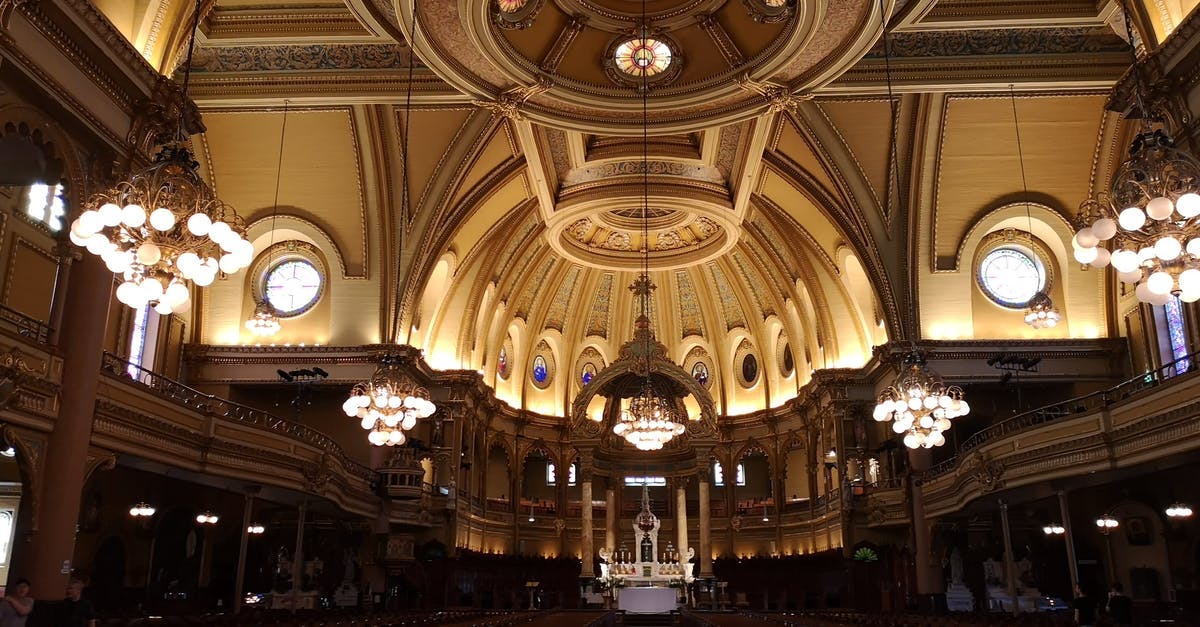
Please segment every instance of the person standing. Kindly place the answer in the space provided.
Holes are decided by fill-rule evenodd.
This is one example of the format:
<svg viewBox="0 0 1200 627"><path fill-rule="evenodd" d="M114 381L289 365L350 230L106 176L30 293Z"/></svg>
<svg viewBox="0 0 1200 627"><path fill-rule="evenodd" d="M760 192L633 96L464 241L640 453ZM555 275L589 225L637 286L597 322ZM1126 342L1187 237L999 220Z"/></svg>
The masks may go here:
<svg viewBox="0 0 1200 627"><path fill-rule="evenodd" d="M1075 597L1072 602L1075 624L1079 627L1093 627L1096 623L1096 614L1097 604L1096 600L1088 596L1080 586L1076 585L1075 590Z"/></svg>
<svg viewBox="0 0 1200 627"><path fill-rule="evenodd" d="M1129 627L1133 624L1132 615L1132 599L1123 593L1123 585L1119 582L1115 582L1112 586L1107 603L1107 612L1109 617L1116 627Z"/></svg>
<svg viewBox="0 0 1200 627"><path fill-rule="evenodd" d="M33 609L34 601L29 595L31 588L30 582L23 578L17 580L6 592L5 596L0 601L0 627L24 627L28 616Z"/></svg>
<svg viewBox="0 0 1200 627"><path fill-rule="evenodd" d="M85 584L83 580L76 577L72 577L67 587L65 600L59 604L54 623L55 627L96 627L97 622L94 607L89 600L82 598L82 594Z"/></svg>

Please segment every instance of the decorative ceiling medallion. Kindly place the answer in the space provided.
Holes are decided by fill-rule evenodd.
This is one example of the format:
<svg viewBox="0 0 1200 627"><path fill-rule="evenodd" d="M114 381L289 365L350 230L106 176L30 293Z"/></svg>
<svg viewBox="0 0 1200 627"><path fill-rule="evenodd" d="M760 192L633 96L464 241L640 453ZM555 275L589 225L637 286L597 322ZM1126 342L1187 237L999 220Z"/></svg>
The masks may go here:
<svg viewBox="0 0 1200 627"><path fill-rule="evenodd" d="M575 262L591 267L636 269L641 266L643 252L648 246L651 269L657 270L681 268L705 262L725 253L736 244L740 227L734 214L727 207L691 198L653 199L644 233L640 207L630 209L632 198L617 198L589 200L557 212L548 218L549 241L556 251Z"/></svg>
<svg viewBox="0 0 1200 627"><path fill-rule="evenodd" d="M537 14L543 5L544 0L494 0L492 15L494 23L502 29L518 30L527 28L533 24Z"/></svg>
<svg viewBox="0 0 1200 627"><path fill-rule="evenodd" d="M785 21L791 17L795 11L796 0L742 0L754 21L762 23L772 23Z"/></svg>
<svg viewBox="0 0 1200 627"><path fill-rule="evenodd" d="M618 84L640 86L643 81L652 84L666 84L678 77L683 65L683 60L678 52L678 46L670 44L664 36L651 36L647 37L621 38L610 44L610 51L605 56L605 71Z"/></svg>

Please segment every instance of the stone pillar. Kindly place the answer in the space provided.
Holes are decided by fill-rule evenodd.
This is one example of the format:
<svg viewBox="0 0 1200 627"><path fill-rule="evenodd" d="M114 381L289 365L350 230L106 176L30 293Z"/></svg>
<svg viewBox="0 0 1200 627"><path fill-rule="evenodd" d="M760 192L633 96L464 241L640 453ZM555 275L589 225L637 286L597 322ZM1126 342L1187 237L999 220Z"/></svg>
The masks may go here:
<svg viewBox="0 0 1200 627"><path fill-rule="evenodd" d="M39 525L29 545L29 578L37 583L33 593L38 600L60 600L72 569L76 530L85 475L107 320L114 277L99 258L86 253L81 261L73 264L70 280L66 286L65 308L75 314L64 317L58 347L63 357L59 412L46 446L40 498Z"/></svg>
<svg viewBox="0 0 1200 627"><path fill-rule="evenodd" d="M681 563L686 562L687 558L688 538L685 482L681 478L677 483L675 488L677 540L676 545L678 549Z"/></svg>
<svg viewBox="0 0 1200 627"><path fill-rule="evenodd" d="M618 521L615 490L611 482L606 491L606 523L605 546L607 550L611 553L615 550L617 543L617 519Z"/></svg>
<svg viewBox="0 0 1200 627"><path fill-rule="evenodd" d="M1065 491L1059 490L1057 494L1060 510L1061 519L1064 530L1064 539L1068 563L1068 570L1072 585L1078 585L1079 581L1078 570L1078 563L1075 550L1067 497Z"/></svg>
<svg viewBox="0 0 1200 627"><path fill-rule="evenodd" d="M292 574L292 589L293 601L292 612L296 611L298 602L298 594L301 590L303 573L303 548L304 528L306 516L307 502L302 500L299 505L298 512L296 537L295 540L295 548L293 553Z"/></svg>
<svg viewBox="0 0 1200 627"><path fill-rule="evenodd" d="M1020 614L1019 601L1017 595L1016 572L1008 514L1008 503L1001 501L1000 506L1000 512L1004 552L1006 590L1012 603L1011 611L1015 615Z"/></svg>
<svg viewBox="0 0 1200 627"><path fill-rule="evenodd" d="M243 604L243 597L245 570L249 535L248 530L253 521L253 507L255 495L260 489L256 486L248 489L245 498L244 510L240 538L239 553L234 584L233 611L236 615L241 609Z"/></svg>
<svg viewBox="0 0 1200 627"><path fill-rule="evenodd" d="M593 517L592 504L593 496L592 473L590 469L585 470L581 469L580 475L581 485L581 558L582 564L581 577L594 577L593 554Z"/></svg>
<svg viewBox="0 0 1200 627"><path fill-rule="evenodd" d="M934 563L932 552L932 541L929 522L926 520L920 476L931 464L931 453L928 449L909 450L910 466L915 472L910 475L911 505L911 517L914 533L914 548L916 567L916 585L922 608L928 611L940 611L944 606L943 580L940 563Z"/></svg>
<svg viewBox="0 0 1200 627"><path fill-rule="evenodd" d="M700 576L707 578L712 576L711 520L709 486L709 474L702 471L698 478L699 520L699 552Z"/></svg>

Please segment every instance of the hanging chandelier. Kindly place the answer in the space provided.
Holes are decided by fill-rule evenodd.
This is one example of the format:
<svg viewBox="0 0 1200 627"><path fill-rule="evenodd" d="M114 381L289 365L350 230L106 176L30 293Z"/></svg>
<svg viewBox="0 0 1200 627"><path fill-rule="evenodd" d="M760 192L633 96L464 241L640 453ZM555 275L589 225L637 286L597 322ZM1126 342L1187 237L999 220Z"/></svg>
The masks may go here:
<svg viewBox="0 0 1200 627"><path fill-rule="evenodd" d="M181 118L175 139L163 146L152 164L109 190L94 195L84 206L84 210L72 223L69 235L71 242L102 258L108 269L124 279L116 291L117 300L137 310L149 305L164 316L185 309L190 301L189 282L201 287L211 285L219 272L232 274L249 265L254 253L252 244L246 240L244 224L233 209L218 199L199 174L198 165L187 146L187 135ZM192 56L199 22L201 2L197 1L194 14L195 18L182 89L182 101L186 104Z"/></svg>
<svg viewBox="0 0 1200 627"><path fill-rule="evenodd" d="M1200 300L1200 186L1200 163L1191 155L1178 149L1170 135L1149 123L1150 112L1143 98L1143 81L1135 48L1133 29L1127 9L1124 15L1132 62L1131 69L1136 110L1144 118L1142 130L1131 143L1128 157L1117 170L1108 191L1082 203L1077 219L1081 226L1072 241L1076 262L1102 268L1111 264L1122 282L1136 286L1134 291L1138 301L1163 306L1175 296L1186 303Z"/></svg>
<svg viewBox="0 0 1200 627"><path fill-rule="evenodd" d="M649 206L648 109L648 73L642 72L641 96L642 100L643 146L642 179L643 193L641 212L643 232L642 242L643 264L642 272L629 289L639 298L641 310L635 322L634 341L643 343L644 369L644 379L638 393L630 398L612 431L640 450L645 451L660 450L673 438L683 434L686 428L679 416L673 399L655 389L651 377L651 364L653 333L650 327L649 302L655 287L649 276ZM648 35L645 0L643 0L642 12L641 37L645 40Z"/></svg>
<svg viewBox="0 0 1200 627"><path fill-rule="evenodd" d="M1080 206L1079 219L1083 225L1073 238L1074 256L1078 262L1100 268L1111 264L1122 282L1135 285L1135 294L1139 301L1164 306L1174 295L1186 303L1200 299L1200 202L1200 161L1176 148L1171 138L1162 129L1140 133L1131 144L1128 158L1116 172L1109 193L1086 201Z"/></svg>
<svg viewBox="0 0 1200 627"><path fill-rule="evenodd" d="M407 440L404 432L413 428L419 418L427 418L435 412L436 406L431 400L428 390L416 383L402 368L402 360L392 354L382 358L381 363L370 380L355 385L342 407L347 416L360 419L361 428L369 431L368 439L371 444L378 446L393 446L402 444Z"/></svg>
<svg viewBox="0 0 1200 627"><path fill-rule="evenodd" d="M281 329L281 324L275 307L268 301L264 298L256 303L255 309L252 315L245 321L245 327L254 335L260 337L268 337L277 333Z"/></svg>
<svg viewBox="0 0 1200 627"><path fill-rule="evenodd" d="M684 433L686 427L679 419L672 400L657 393L647 380L643 385L639 393L630 399L627 406L620 414L620 420L614 427L613 431L641 451L661 450L668 441Z"/></svg>
<svg viewBox="0 0 1200 627"><path fill-rule="evenodd" d="M1024 317L1025 323L1035 329L1054 328L1061 319L1061 315L1048 295L1043 291L1038 291L1029 301Z"/></svg>
<svg viewBox="0 0 1200 627"><path fill-rule="evenodd" d="M903 441L908 448L930 448L943 445L945 441L944 432L951 428L953 419L969 413L969 405L964 399L963 390L957 386L947 386L936 373L926 367L924 360L914 351L905 360L906 367L895 383L881 392L872 417L879 422L891 421L893 430L898 434L904 434Z"/></svg>

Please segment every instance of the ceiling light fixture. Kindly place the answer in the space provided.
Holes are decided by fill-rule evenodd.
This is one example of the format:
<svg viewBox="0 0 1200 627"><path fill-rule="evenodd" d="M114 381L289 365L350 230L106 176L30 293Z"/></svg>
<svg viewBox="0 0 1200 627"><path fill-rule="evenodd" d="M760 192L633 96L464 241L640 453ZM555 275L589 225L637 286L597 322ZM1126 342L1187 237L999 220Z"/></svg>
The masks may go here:
<svg viewBox="0 0 1200 627"><path fill-rule="evenodd" d="M655 388L651 376L651 366L653 334L649 316L650 298L655 286L649 276L649 206L648 105L648 72L641 72L643 162L642 167L643 188L642 209L642 238L643 268L641 274L630 288L639 299L640 311L635 324L635 340L642 344L644 363L644 377L639 392L629 400L627 406L620 414L619 421L613 428L613 432L640 450L646 451L662 449L666 443L685 432L685 426L679 418L674 399ZM641 39L645 41L649 33L645 0L642 1Z"/></svg>
<svg viewBox="0 0 1200 627"><path fill-rule="evenodd" d="M214 525L219 522L219 516L212 512L207 510L205 510L196 516L195 519L198 524L205 525Z"/></svg>
<svg viewBox="0 0 1200 627"><path fill-rule="evenodd" d="M1108 514L1106 514L1094 522L1100 532L1106 535L1119 526L1119 521Z"/></svg>
<svg viewBox="0 0 1200 627"><path fill-rule="evenodd" d="M124 280L115 292L119 301L135 309L151 306L162 316L186 309L190 301L189 281L200 287L211 285L219 272L232 274L249 265L253 258L253 245L246 239L243 221L230 206L218 199L199 174L198 165L187 146L188 138L185 120L192 58L199 24L202 0L197 0L184 74L180 116L174 138L163 146L151 165L110 189L96 194L84 206L85 210L72 222L69 237L73 243L102 258L110 271L123 276Z"/></svg>
<svg viewBox="0 0 1200 627"><path fill-rule="evenodd" d="M147 518L152 517L157 510L144 501L138 501L129 511L129 516L136 518Z"/></svg>
<svg viewBox="0 0 1200 627"><path fill-rule="evenodd" d="M1099 269L1111 264L1121 281L1134 285L1137 300L1155 305L1166 305L1174 295L1184 302L1200 301L1200 207L1200 163L1191 155L1177 148L1172 138L1163 129L1151 127L1151 115L1144 101L1142 78L1134 44L1133 29L1126 9L1125 24L1131 50L1133 91L1138 112L1143 118L1142 130L1130 145L1128 158L1115 173L1109 191L1087 200L1081 205L1078 219L1081 226L1072 241L1076 261Z"/></svg>
<svg viewBox="0 0 1200 627"><path fill-rule="evenodd" d="M417 419L430 417L436 410L429 391L418 383L407 373L405 360L397 354L386 354L381 359L380 364L371 378L354 386L348 399L343 405L343 410L349 417L358 418L363 429L369 431L368 440L374 446L396 446L406 443L405 432L415 426ZM402 300L400 294L402 289L403 237L410 211L409 150L413 72L416 58L411 45L406 92L404 125L401 146L401 207L398 238L397 265L395 272L395 294L388 343L393 344L398 342ZM417 14L416 0L413 0L409 35L412 41L416 40Z"/></svg>
<svg viewBox="0 0 1200 627"><path fill-rule="evenodd" d="M1050 296L1043 290L1038 290L1027 303L1024 318L1025 323L1035 329L1054 328L1062 318ZM1030 253L1035 250L1028 186L1025 172L1023 156L1023 148L1021 139L1014 87L1010 84L1009 89L1020 168L1021 177L1025 200L1025 208L1027 220L1027 232L1030 242Z"/></svg>
<svg viewBox="0 0 1200 627"><path fill-rule="evenodd" d="M247 527L247 533L253 535L260 535L265 533L265 527L260 524L253 524Z"/></svg>
<svg viewBox="0 0 1200 627"><path fill-rule="evenodd" d="M1055 535L1061 535L1065 534L1065 527L1059 524L1055 523L1044 525L1043 530L1044 534L1048 536Z"/></svg>
<svg viewBox="0 0 1200 627"><path fill-rule="evenodd" d="M269 337L275 335L281 329L281 324L277 310L268 298L266 287L264 284L262 292L256 303L255 309L250 318L246 320L245 327L254 335L260 337ZM268 274L272 269L274 254L275 233L285 142L286 130L288 115L289 101L285 99L283 113L277 162L277 171L270 225L270 242L267 249L269 254L267 266Z"/></svg>
<svg viewBox="0 0 1200 627"><path fill-rule="evenodd" d="M1171 518L1190 518L1194 513L1192 508L1188 505L1176 502L1174 503L1165 510L1166 515Z"/></svg>
<svg viewBox="0 0 1200 627"><path fill-rule="evenodd" d="M969 413L969 406L960 387L945 385L937 374L926 367L925 360L915 351L907 356L904 363L907 367L894 384L888 387L880 393L872 418L879 422L892 421L892 429L899 434L904 434L903 441L908 448L931 448L945 444L944 432L951 428L953 419Z"/></svg>

